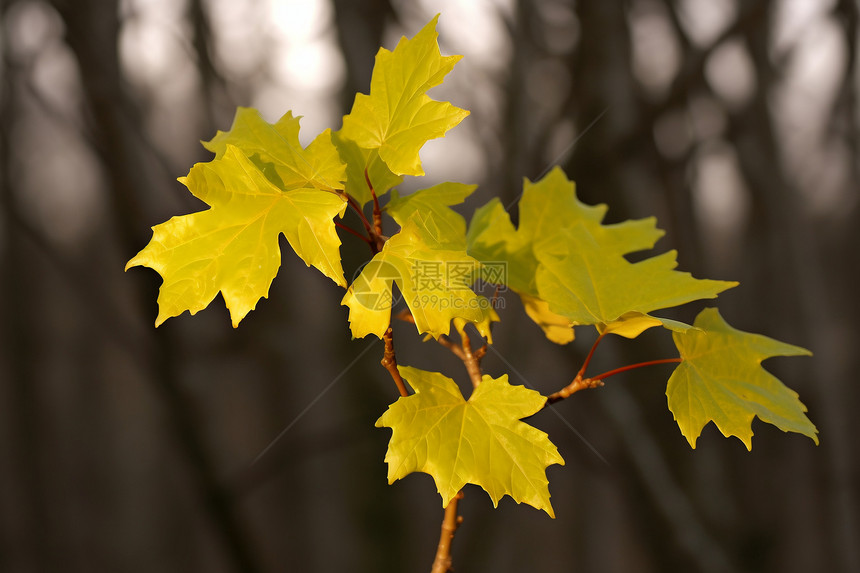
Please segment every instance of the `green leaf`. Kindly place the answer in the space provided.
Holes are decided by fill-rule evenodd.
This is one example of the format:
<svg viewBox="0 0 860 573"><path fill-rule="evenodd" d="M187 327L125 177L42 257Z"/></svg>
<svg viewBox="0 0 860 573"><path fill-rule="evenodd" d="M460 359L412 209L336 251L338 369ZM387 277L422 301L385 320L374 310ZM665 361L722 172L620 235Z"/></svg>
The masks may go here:
<svg viewBox="0 0 860 573"><path fill-rule="evenodd" d="M340 136L354 142L363 149L378 150L379 157L395 175L424 175L419 156L419 150L430 139L443 137L448 130L461 122L470 113L447 102L437 102L425 94L429 89L439 84L462 56L441 56L438 45L436 27L438 15L412 39L402 38L393 52L381 48L377 54L371 80L370 95L357 94L352 110L344 119Z"/></svg>
<svg viewBox="0 0 860 573"><path fill-rule="evenodd" d="M339 285L346 287L339 252L340 241L336 233L333 218L344 214L346 201L336 193L308 187L284 191L275 186L237 147L227 144L221 157L210 162L196 164L185 178L179 179L195 196L212 207L208 210L177 217L154 227L152 241L126 265L126 269L135 266L147 266L157 271L164 279L158 298L159 310L156 326L188 309L192 315L204 308L221 292L235 327L268 291L282 261L277 237L283 232L292 247L307 265L316 267Z"/></svg>
<svg viewBox="0 0 860 573"><path fill-rule="evenodd" d="M384 210L391 215L399 225L403 226L408 219L417 212L431 217L423 217L434 224L435 228L431 232L441 243L465 250L466 244L465 238L466 224L464 217L449 207L460 204L476 189L478 185L468 185L460 183L447 182L400 197L395 190Z"/></svg>
<svg viewBox="0 0 860 573"><path fill-rule="evenodd" d="M727 324L716 309L711 308L701 311L694 324L696 329L672 334L683 361L676 369L669 380L667 388L668 404L683 434L694 449L702 428L712 420L725 437L736 436L751 450L752 420L756 416L786 432L795 432L808 436L818 445L817 429L804 413L808 410L800 401L797 394L761 367L761 362L768 357L811 355L808 350L759 335L740 331Z"/></svg>
<svg viewBox="0 0 860 573"><path fill-rule="evenodd" d="M449 242L440 240L438 227L432 213L414 213L403 225L400 231L386 242L381 252L376 254L349 288L341 303L350 308L349 319L353 337L360 338L370 334L382 337L390 322L393 292L392 287L395 282L412 313L419 333L428 333L435 337L449 333L451 320L456 317L478 323L485 320L485 308L489 302L475 294L470 287L481 263L466 254L464 249L451 248Z"/></svg>
<svg viewBox="0 0 860 573"><path fill-rule="evenodd" d="M661 320L646 314L652 311L672 307L703 298L713 298L720 292L738 284L730 282L694 279L689 273L676 271L676 252L672 251L635 263L630 263L622 256L603 247L583 224L566 229L557 243L543 242L538 254L540 265L537 271L537 283L540 296L549 303L550 310L566 317L576 324L597 326L598 330L633 338L647 328L662 324ZM623 323L635 320L635 326L631 328Z"/></svg>
<svg viewBox="0 0 860 573"><path fill-rule="evenodd" d="M538 296L534 280L537 263L532 246L535 231L521 225L519 231L514 227L509 216L498 198L493 198L487 204L475 210L466 237L468 253L484 263L493 262L505 263L506 271L501 283L519 292ZM498 283L499 278L484 276L485 281Z"/></svg>
<svg viewBox="0 0 860 573"><path fill-rule="evenodd" d="M647 312L713 296L737 283L697 280L684 273L674 271L674 253L669 253L644 263L630 264L623 255L651 248L662 235L653 217L608 225L601 224L607 210L606 205L588 206L577 199L573 182L569 181L560 168L555 168L536 184L525 180L523 194L519 202L519 227L515 228L497 198L475 212L467 234L468 252L483 263L485 269L491 269L494 262L503 262L506 267L506 285L519 294L530 317L540 326L551 341L564 344L573 340L572 325L594 324L602 331L634 338L645 329L662 324L670 329L683 328L683 324L649 316ZM660 269L660 274L653 276L647 274Z"/></svg>
<svg viewBox="0 0 860 573"><path fill-rule="evenodd" d="M554 517L545 470L551 464L564 465L564 461L546 434L519 420L540 411L546 400L539 392L508 384L507 374L495 379L485 375L467 402L453 380L437 373L401 366L399 371L417 393L393 403L376 423L376 427L388 427L393 430L385 460L388 465L389 484L413 472L423 472L432 475L445 507L466 483L478 484L489 494L495 507L503 496L508 495L518 503L526 503Z"/></svg>
<svg viewBox="0 0 860 573"><path fill-rule="evenodd" d="M337 148L343 162L347 164L345 191L359 203L362 207L373 199L368 183L369 179L378 198L382 196L394 187L402 183L403 178L394 174L379 157L378 149L362 149L355 142L343 137L340 132L334 132L331 139ZM365 178L365 169L368 173Z"/></svg>
<svg viewBox="0 0 860 573"><path fill-rule="evenodd" d="M283 190L311 187L326 190L343 189L346 176L345 165L332 142L330 130L325 130L304 150L299 143L299 117L293 117L289 110L276 124L268 124L254 108L238 107L232 126L228 132L218 131L215 137L208 142L203 142L204 147L216 154L216 159L220 159L226 152L228 145L233 145L263 169L271 165L278 176L272 182Z"/></svg>

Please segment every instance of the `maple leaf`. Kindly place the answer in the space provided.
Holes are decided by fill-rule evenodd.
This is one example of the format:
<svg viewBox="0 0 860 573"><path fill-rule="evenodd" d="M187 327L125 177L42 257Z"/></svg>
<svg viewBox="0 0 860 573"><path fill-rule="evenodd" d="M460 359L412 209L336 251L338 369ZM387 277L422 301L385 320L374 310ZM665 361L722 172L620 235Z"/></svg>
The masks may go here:
<svg viewBox="0 0 860 573"><path fill-rule="evenodd" d="M466 244L465 238L466 224L464 217L449 207L460 204L476 189L478 185L468 185L460 183L446 182L421 190L416 191L406 196L400 196L395 189L384 210L394 218L397 223L402 226L413 214L420 213L425 221L434 226L430 231L432 236L437 237L438 242L465 250Z"/></svg>
<svg viewBox="0 0 860 573"><path fill-rule="evenodd" d="M707 308L700 313L694 323L696 329L673 333L673 338L683 360L670 377L667 387L668 404L683 434L694 449L703 427L712 420L725 437L736 436L751 450L752 421L755 416L787 432L795 432L808 436L818 445L817 429L804 413L808 410L800 401L797 394L761 367L761 362L768 357L811 355L808 350L766 337L737 330L726 323L717 309Z"/></svg>
<svg viewBox="0 0 860 573"><path fill-rule="evenodd" d="M533 249L536 229L531 228L531 223L521 223L519 230L514 227L507 213L498 198L494 198L489 202L475 211L469 225L466 240L468 253L482 262L482 279L488 283L505 285L519 295L528 316L540 326L549 340L558 344L567 344L574 339L573 323L564 317L550 311L547 303L539 298L534 278L537 267L537 262ZM531 200L524 197L524 201L527 205Z"/></svg>
<svg viewBox="0 0 860 573"><path fill-rule="evenodd" d="M661 324L675 330L687 325L643 315L638 307L616 308L645 300L618 299L616 293L603 290L603 284L588 284L583 280L569 280L567 273L580 272L572 258L579 255L598 264L604 260L614 263L613 272L630 267L623 255L651 248L663 234L653 217L608 225L601 224L607 211L606 205L590 206L578 201L573 184L557 166L538 182L524 181L524 191L519 203L519 225L516 229L497 198L475 212L467 234L468 252L489 268L492 261L502 261L506 266L505 284L519 294L528 314L544 331L549 340L563 345L574 339L573 324L596 324L603 331L633 338L647 328ZM660 292L666 299L689 301L697 298L693 284L708 297L734 284L717 281L685 282L687 300L679 293ZM588 314L574 303L585 294L569 291L572 286L589 291L597 306L610 302L615 306ZM620 287L611 281L605 281L616 290L636 292L631 283L623 283ZM590 244L571 245L571 237L590 237ZM678 287L683 273L661 276L676 280L671 286ZM579 252L581 248L588 249L588 253ZM653 306L652 311L666 306ZM617 315L606 317L616 310Z"/></svg>
<svg viewBox="0 0 860 573"><path fill-rule="evenodd" d="M485 205L475 210L469 225L466 239L468 253L483 262L504 262L506 266L505 276L501 277L505 286L517 291L537 296L537 290L534 281L534 274L538 264L531 247L535 232L521 223L519 232L513 225L508 214L498 198L493 198ZM491 276L485 279L491 282Z"/></svg>
<svg viewBox="0 0 860 573"><path fill-rule="evenodd" d="M359 203L362 207L373 199L368 182L372 185L376 196L380 197L403 181L402 177L394 174L379 157L378 149L363 149L356 143L346 138L339 132L332 132L332 140L340 154L342 160L346 165L346 181L344 190Z"/></svg>
<svg viewBox="0 0 860 573"><path fill-rule="evenodd" d="M732 282L696 279L688 273L676 271L676 251L671 251L634 263L628 262L623 256L603 247L585 225L578 224L560 234L560 240L552 243L544 241L538 251L539 264L536 280L541 298L547 301L551 310L569 319L576 324L595 325L600 332L610 332L628 337L635 337L647 328L664 324L664 320L648 315L651 311L680 305L695 300L714 297L720 292L738 284ZM665 325L672 330L684 327L679 322L665 321ZM624 324L632 320L634 325Z"/></svg>
<svg viewBox="0 0 860 573"><path fill-rule="evenodd" d="M441 240L432 213L414 213L364 268L343 297L341 304L350 307L349 320L353 336L358 339L372 333L381 338L390 323L391 308L393 304L393 285L395 281L411 312L419 333L428 333L435 337L449 333L451 320L457 316L475 323L485 321L485 311L481 307L490 303L469 288L481 263L466 254L464 249L452 248L448 242Z"/></svg>
<svg viewBox="0 0 860 573"><path fill-rule="evenodd" d="M461 121L470 113L447 102L436 101L425 94L429 89L439 84L462 56L441 56L437 41L437 16L411 39L401 38L393 52L382 48L377 53L371 80L370 95L357 94L351 113L344 117L340 136L353 141L361 148L378 151L379 157L395 175L424 175L419 156L419 150L428 140L444 136L447 131Z"/></svg>
<svg viewBox="0 0 860 573"><path fill-rule="evenodd" d="M503 496L508 495L518 503L526 503L554 517L545 470L551 464L564 465L564 461L545 433L519 420L540 411L546 401L538 392L509 384L506 374L497 379L484 375L481 383L466 401L455 382L439 373L400 366L399 371L416 393L398 400L376 421L376 426L392 428L392 435L385 458L388 468L389 484L413 472L423 472L432 475L445 507L466 483L478 485L488 493L495 507Z"/></svg>
<svg viewBox="0 0 860 573"><path fill-rule="evenodd" d="M426 189L416 191L406 196L399 196L396 189L384 209L402 226L410 218L418 214L432 236L438 238L439 244L460 251L465 251L466 247L465 233L466 225L464 217L449 207L463 203L468 196L473 193L477 186L451 182L445 182ZM472 322L482 337L492 345L491 324L500 320L490 301L478 294L478 307L482 313L482 318L476 321L458 316L453 317L453 326L462 334L467 323Z"/></svg>
<svg viewBox="0 0 860 573"><path fill-rule="evenodd" d="M292 247L307 265L316 267L339 285L346 286L339 254L340 241L336 233L333 218L344 214L346 201L335 193L309 187L284 191L276 186L235 146L227 144L220 158L193 166L188 175L180 180L192 194L212 207L207 210L173 218L153 228L153 238L147 246L128 262L126 269L140 265L155 269L164 279L158 296L159 312L155 326L187 310L194 314L207 306L220 291L230 312L234 328L253 309L260 298L265 297L281 263L278 235L283 233Z"/></svg>
<svg viewBox="0 0 860 573"><path fill-rule="evenodd" d="M222 158L229 145L234 145L263 170L273 183L283 189L312 187L325 190L343 189L346 176L346 167L331 139L331 133L328 129L323 132L304 150L299 143L300 118L294 117L289 111L274 124L267 123L255 108L238 107L231 128L228 132L218 131L215 137L208 142L203 142L204 147L216 154L216 159Z"/></svg>

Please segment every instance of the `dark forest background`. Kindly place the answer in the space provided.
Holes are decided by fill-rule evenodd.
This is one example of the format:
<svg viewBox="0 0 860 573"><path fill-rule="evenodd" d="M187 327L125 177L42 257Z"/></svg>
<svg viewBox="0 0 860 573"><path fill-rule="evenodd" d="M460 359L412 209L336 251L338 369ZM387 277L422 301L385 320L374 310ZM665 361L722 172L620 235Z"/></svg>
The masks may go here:
<svg viewBox="0 0 860 573"><path fill-rule="evenodd" d="M149 241L153 224L202 208L175 179L209 156L198 142L229 126L236 105L256 105L271 122L289 109L302 116L305 142L326 126L337 128L356 91L367 91L375 50L419 29L439 11L442 53L466 55L435 95L473 111L467 121L421 153L429 177L405 184L406 191L443 180L481 183L464 214L498 193L507 205L519 194L524 176L534 180L556 162L563 166L586 203L608 202L611 221L655 215L667 233L657 247L679 249L681 267L697 276L742 281L718 300L730 324L812 349L814 358L773 359L765 365L800 394L821 433L821 445L756 421L753 452L709 426L692 451L666 409L665 386L671 367L638 370L541 413L531 421L550 434L568 464L548 470L556 520L505 499L495 511L485 493L470 486L461 505L465 521L453 544L456 571L795 572L860 572L857 383L860 374L858 218L858 5L856 1L745 0L463 1L4 0L1 5L0 219L0 572L124 572L427 571L435 551L442 511L430 477L416 474L388 487L382 460L390 433L372 425L398 393L380 365L381 342L349 339L341 290L287 252L269 297L234 331L220 299L195 317L177 317L155 330L157 274L145 268L123 273L124 264ZM584 331L569 348L551 345L508 296L485 369L550 393L571 380L593 338ZM604 342L594 373L637 360L672 356L666 335L651 331L635 342ZM417 367L441 364L448 374L465 380L465 371L442 348L413 341L406 324L398 326L398 358ZM354 269L365 246L345 235L344 256ZM677 316L690 321L702 305L692 305Z"/></svg>

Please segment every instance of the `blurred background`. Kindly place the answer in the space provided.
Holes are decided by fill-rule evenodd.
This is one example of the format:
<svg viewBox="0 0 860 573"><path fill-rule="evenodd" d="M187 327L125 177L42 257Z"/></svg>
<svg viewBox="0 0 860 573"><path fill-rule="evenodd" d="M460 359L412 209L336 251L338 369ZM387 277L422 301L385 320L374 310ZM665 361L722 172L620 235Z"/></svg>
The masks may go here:
<svg viewBox="0 0 860 573"><path fill-rule="evenodd" d="M800 394L821 434L821 445L756 421L753 452L708 426L692 451L666 408L665 385L672 366L658 366L615 377L602 389L580 393L529 420L550 434L568 464L548 469L556 520L505 498L496 511L483 491L470 485L461 506L465 521L453 544L457 571L768 571L860 571L860 503L858 499L858 266L858 3L854 0L359 1L351 0L2 0L0 140L0 572L121 572L427 571L433 558L443 511L431 479L419 473L388 487L383 456L391 432L372 425L398 393L379 362L382 342L350 339L340 288L287 251L270 295L234 331L220 297L207 310L153 327L159 276L147 268L123 273L124 264L148 242L155 223L204 208L175 179L211 156L198 143L229 127L237 104L255 106L272 122L289 109L302 116L305 144L325 127L339 128L356 91L367 92L375 50L415 33L437 12L442 53L466 55L434 95L473 112L462 124L421 152L428 177L404 183L404 192L446 180L481 184L462 211L467 214L496 194L508 205L519 195L523 177L538 179L552 164L562 164L585 202L610 204L609 221L655 215L667 233L657 251L679 248L681 268L697 276L742 281L717 301L730 324L812 349L814 358L775 358L765 365ZM572 379L595 335L587 329L567 348L548 343L514 297L506 297L485 372L550 393ZM589 373L674 354L669 337L655 330L635 341L604 341ZM420 367L437 366L467 385L464 367L438 345L419 342L402 323L396 329L399 362ZM350 273L367 253L364 244L345 234L343 251ZM693 304L675 315L689 322L703 305Z"/></svg>

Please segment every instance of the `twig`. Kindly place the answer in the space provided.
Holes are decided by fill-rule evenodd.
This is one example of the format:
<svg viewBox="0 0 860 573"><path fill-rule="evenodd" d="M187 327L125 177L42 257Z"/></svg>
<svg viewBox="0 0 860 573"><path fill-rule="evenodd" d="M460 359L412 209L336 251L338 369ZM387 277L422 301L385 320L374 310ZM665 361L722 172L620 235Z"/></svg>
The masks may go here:
<svg viewBox="0 0 860 573"><path fill-rule="evenodd" d="M567 398L571 395L581 390L595 388L603 385L603 381L584 378L578 374L571 383L560 390L547 397L546 405L552 404Z"/></svg>
<svg viewBox="0 0 860 573"><path fill-rule="evenodd" d="M464 497L462 489L453 498L445 509L444 517L442 522L440 538L435 558L431 569L431 573L446 573L451 570L452 563L451 552L451 546L456 530L463 521L463 517L458 515L458 501Z"/></svg>
<svg viewBox="0 0 860 573"><path fill-rule="evenodd" d="M551 404L566 398L580 390L594 388L602 385L602 382L594 382L584 378L585 372L594 354L597 347L606 333L605 332L600 334L593 344L587 356L572 382L563 388L548 397L546 404Z"/></svg>
<svg viewBox="0 0 860 573"><path fill-rule="evenodd" d="M393 343L393 330L390 324L383 336L385 347L384 354L381 363L389 372L396 385L401 396L405 397L410 396L403 379L398 370Z"/></svg>
<svg viewBox="0 0 860 573"><path fill-rule="evenodd" d="M667 359L661 359L642 362L622 367L605 372L596 376L587 378L583 377L584 366L571 383L560 390L547 397L547 405L554 403L567 398L574 393L581 390L595 388L603 385L603 380L613 375L634 369L654 365L668 363L678 363L682 362L682 358L671 358Z"/></svg>
<svg viewBox="0 0 860 573"><path fill-rule="evenodd" d="M479 358L476 352L473 352L470 339L464 328L461 332L461 347L463 355L462 359L472 382L474 388L478 387L482 380L482 373L480 363L480 359L486 352L486 344Z"/></svg>
<svg viewBox="0 0 860 573"><path fill-rule="evenodd" d="M446 335L442 334L437 340L438 343L449 350L459 358L465 362L466 356L462 349L460 345L453 341Z"/></svg>
<svg viewBox="0 0 860 573"><path fill-rule="evenodd" d="M413 324L416 324L413 316L408 308L406 308L399 312L394 318Z"/></svg>
<svg viewBox="0 0 860 573"><path fill-rule="evenodd" d="M364 173L365 179L372 197L374 206L373 211L373 221L376 234L380 236L383 234L382 227L381 208L373 186L370 180L367 169L365 167Z"/></svg>
<svg viewBox="0 0 860 573"><path fill-rule="evenodd" d="M370 236L375 240L375 244L371 246L375 248L376 252L381 251L388 238L383 233L381 209L378 199L370 179L366 168L365 167L364 176L373 200L373 231Z"/></svg>

